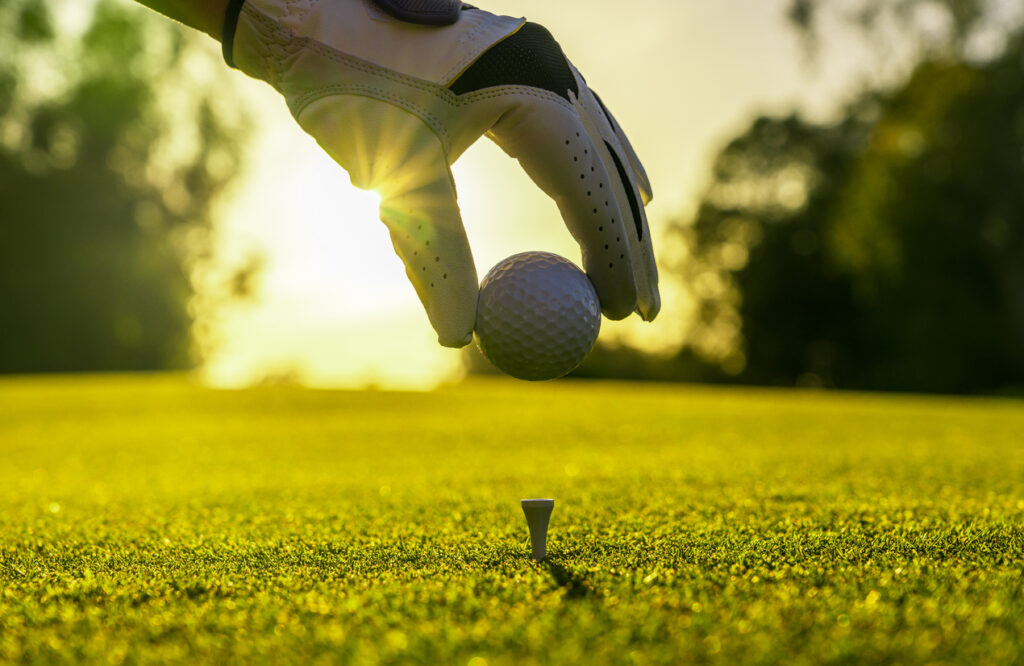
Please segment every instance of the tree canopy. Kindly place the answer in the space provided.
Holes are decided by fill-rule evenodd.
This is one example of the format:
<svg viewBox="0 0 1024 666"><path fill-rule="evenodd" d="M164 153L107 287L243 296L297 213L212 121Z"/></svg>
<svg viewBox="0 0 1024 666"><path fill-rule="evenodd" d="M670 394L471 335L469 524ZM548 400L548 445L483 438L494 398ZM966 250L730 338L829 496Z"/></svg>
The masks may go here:
<svg viewBox="0 0 1024 666"><path fill-rule="evenodd" d="M85 22L62 16L42 0L11 0L0 7L0 180L0 372L64 371L173 368L192 364L190 304L194 295L190 268L208 254L212 203L232 178L238 163L239 112L200 76L209 65L206 54L184 30L138 7L104 0L86 7Z"/></svg>
<svg viewBox="0 0 1024 666"><path fill-rule="evenodd" d="M688 338L688 352L723 369L740 381L763 384L806 384L848 388L962 392L985 391L1024 384L1024 161L1024 79L1020 76L1024 38L1012 35L994 58L972 58L960 47L982 19L964 2L948 2L961 29L950 32L950 48L928 50L905 81L891 91L863 91L832 123L814 123L797 116L759 118L719 154L695 220L675 227L690 253L678 268L698 302L699 321ZM904 8L925 3L903 3L882 3ZM794 7L813 7L817 3L797 2Z"/></svg>

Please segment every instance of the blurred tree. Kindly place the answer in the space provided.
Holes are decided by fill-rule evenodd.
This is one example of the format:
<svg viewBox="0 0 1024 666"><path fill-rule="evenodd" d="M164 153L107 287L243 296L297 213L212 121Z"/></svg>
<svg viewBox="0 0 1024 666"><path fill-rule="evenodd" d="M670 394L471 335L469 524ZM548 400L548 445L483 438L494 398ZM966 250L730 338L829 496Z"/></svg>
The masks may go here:
<svg viewBox="0 0 1024 666"><path fill-rule="evenodd" d="M1020 77L1024 37L1008 35L986 58L970 52L979 29L991 21L984 2L918 2L898 0L859 4L878 11L861 15L861 24L869 26L891 11L898 20L916 21L922 7L946 13L947 36L930 44L906 81L891 92L863 92L834 123L815 124L796 117L759 119L720 153L695 221L674 227L690 249L688 259L678 267L699 304L699 322L689 336L687 353L694 353L745 382L836 386L845 388L970 392L1024 384L1024 145L1024 77ZM795 1L793 19L811 33L819 2Z"/></svg>
<svg viewBox="0 0 1024 666"><path fill-rule="evenodd" d="M238 163L236 140L241 128L238 109L216 89L207 50L177 26L126 2L59 3L53 12L44 0L7 0L0 8L0 199L0 372L16 372L178 368L193 363L190 338L191 267L208 256L211 204L233 177Z"/></svg>
<svg viewBox="0 0 1024 666"><path fill-rule="evenodd" d="M828 24L846 25L853 28L869 42L880 64L902 54L909 63L935 59L970 59L991 56L1005 47L1012 26L1019 23L1022 18L1021 5L1014 0L790 0L788 18L798 31L810 56L816 55Z"/></svg>

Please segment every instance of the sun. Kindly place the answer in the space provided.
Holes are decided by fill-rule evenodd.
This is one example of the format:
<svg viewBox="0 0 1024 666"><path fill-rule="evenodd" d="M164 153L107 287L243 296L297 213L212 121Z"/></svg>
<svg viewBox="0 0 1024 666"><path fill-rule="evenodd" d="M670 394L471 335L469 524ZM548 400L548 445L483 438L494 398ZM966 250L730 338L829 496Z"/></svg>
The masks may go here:
<svg viewBox="0 0 1024 666"><path fill-rule="evenodd" d="M378 386L394 388L429 388L458 372L460 365L458 352L440 348L379 214L380 195L353 187L347 174L287 117L278 118L270 111L254 151L273 158L256 161L234 199L225 203L219 252L227 257L256 252L266 259L255 303L224 312L218 325L221 344L205 362L204 377L217 386L240 386L272 377L289 377L313 386Z"/></svg>

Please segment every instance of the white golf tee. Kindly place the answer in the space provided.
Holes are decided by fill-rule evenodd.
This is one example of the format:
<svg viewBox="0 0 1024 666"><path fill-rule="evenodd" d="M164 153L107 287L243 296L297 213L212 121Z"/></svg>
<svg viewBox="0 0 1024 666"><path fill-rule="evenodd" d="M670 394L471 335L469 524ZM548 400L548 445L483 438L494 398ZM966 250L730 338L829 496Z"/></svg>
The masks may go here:
<svg viewBox="0 0 1024 666"><path fill-rule="evenodd" d="M522 499L521 504L528 524L532 546L532 558L541 562L546 556L546 542L548 525L554 504L554 499Z"/></svg>

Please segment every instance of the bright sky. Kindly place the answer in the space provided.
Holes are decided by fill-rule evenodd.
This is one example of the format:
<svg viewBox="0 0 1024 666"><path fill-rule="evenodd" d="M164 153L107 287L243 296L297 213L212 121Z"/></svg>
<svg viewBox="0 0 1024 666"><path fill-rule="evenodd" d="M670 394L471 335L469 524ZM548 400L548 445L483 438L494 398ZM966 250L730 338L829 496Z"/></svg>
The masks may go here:
<svg viewBox="0 0 1024 666"><path fill-rule="evenodd" d="M312 385L424 388L459 375L459 352L440 347L377 217L373 197L351 187L345 174L293 123L281 100L267 85L247 79L241 85L259 119L250 170L236 196L224 206L221 246L226 256L239 256L254 248L267 258L258 304L231 313L221 331L225 340L207 364L207 377L216 384L235 385L290 372ZM633 6L610 0L488 0L487 10L525 17L546 25L625 127L652 180L655 196L648 209L655 242L668 221L688 214L702 188L711 157L759 111L784 111L797 105L821 112L843 95L861 60L855 45L832 43L816 73L805 66L797 38L784 22L785 0L657 0ZM580 257L554 206L505 154L487 140L481 140L454 165L462 212L481 278L498 260L519 251L540 249L558 252L579 263ZM686 321L686 299L663 278L663 313L656 322L603 323L602 337L624 337L651 350L662 349L678 340Z"/></svg>

